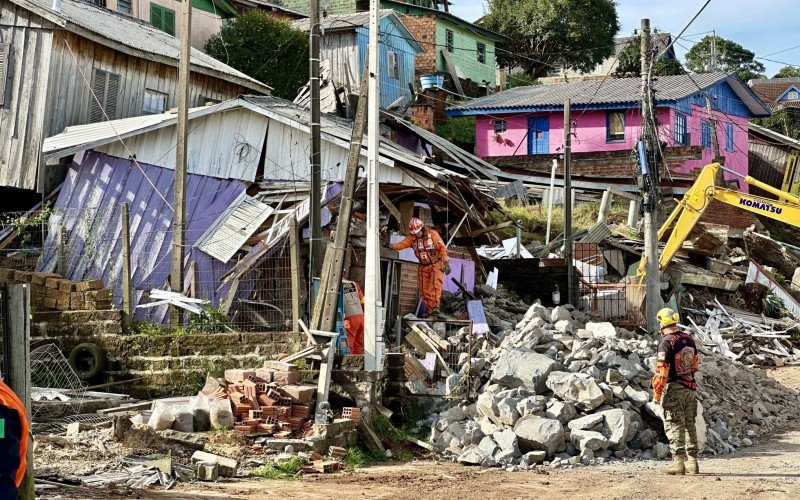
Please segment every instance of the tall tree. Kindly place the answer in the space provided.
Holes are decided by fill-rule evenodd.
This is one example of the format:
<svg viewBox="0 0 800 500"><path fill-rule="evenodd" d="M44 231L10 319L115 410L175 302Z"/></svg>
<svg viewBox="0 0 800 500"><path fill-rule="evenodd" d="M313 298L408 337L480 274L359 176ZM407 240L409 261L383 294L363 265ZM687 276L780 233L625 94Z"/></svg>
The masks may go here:
<svg viewBox="0 0 800 500"><path fill-rule="evenodd" d="M219 34L212 36L205 45L205 52L249 76L273 87L273 94L288 99L294 99L299 89L308 82L309 39L307 33L293 28L286 21L276 20L263 11L254 10L245 13L223 27Z"/></svg>
<svg viewBox="0 0 800 500"><path fill-rule="evenodd" d="M755 60L755 53L735 42L718 36L707 35L691 48L686 55L686 67L689 71L697 73L705 73L713 71L736 72L745 81L763 76L766 67L760 62Z"/></svg>
<svg viewBox="0 0 800 500"><path fill-rule="evenodd" d="M614 0L488 0L488 14L483 19L483 26L506 36L508 40L497 53L498 62L503 66L523 68L530 76L541 77L557 67L590 72L606 58L614 54L614 37L620 27Z"/></svg>
<svg viewBox="0 0 800 500"><path fill-rule="evenodd" d="M622 49L619 56L615 76L622 77L641 76L641 36L636 36L630 38L627 44ZM653 75L657 76L678 75L685 73L680 62L673 57L669 57L665 54L653 63Z"/></svg>
<svg viewBox="0 0 800 500"><path fill-rule="evenodd" d="M783 78L800 77L800 67L792 66L785 66L778 71L774 76L774 78Z"/></svg>

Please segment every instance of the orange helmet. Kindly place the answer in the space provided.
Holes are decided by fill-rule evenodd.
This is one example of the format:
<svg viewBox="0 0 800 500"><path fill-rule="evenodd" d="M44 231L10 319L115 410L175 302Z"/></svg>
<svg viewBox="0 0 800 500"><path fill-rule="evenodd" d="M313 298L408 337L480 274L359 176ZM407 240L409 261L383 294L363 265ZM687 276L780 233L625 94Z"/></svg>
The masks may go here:
<svg viewBox="0 0 800 500"><path fill-rule="evenodd" d="M418 218L411 218L411 219L409 223L409 229L410 233L415 235L417 234L423 229L424 225L423 221Z"/></svg>

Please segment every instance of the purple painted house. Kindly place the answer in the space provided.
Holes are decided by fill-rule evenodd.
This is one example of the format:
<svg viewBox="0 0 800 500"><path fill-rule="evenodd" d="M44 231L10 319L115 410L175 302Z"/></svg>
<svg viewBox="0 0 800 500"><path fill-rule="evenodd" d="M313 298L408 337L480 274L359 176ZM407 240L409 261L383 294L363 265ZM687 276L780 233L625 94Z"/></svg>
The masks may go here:
<svg viewBox="0 0 800 500"><path fill-rule="evenodd" d="M448 117L476 116L476 155L485 159L501 157L549 157L560 152L564 141L563 125L563 106L566 99L571 99L573 127L572 152L579 153L619 152L622 159L635 147L641 127L640 78L617 79L519 87L474 100L446 111ZM705 96L711 97L720 150L728 168L746 176L748 168L748 119L770 115L769 109L736 74L711 73L707 74L658 77L654 85L656 100L656 115L661 141L669 148L692 149L693 157L669 164L671 172L688 176L713 159L711 130ZM576 174L597 177L615 174L629 175L630 161L607 164L608 172L593 170ZM746 191L746 185L740 182L740 188Z"/></svg>

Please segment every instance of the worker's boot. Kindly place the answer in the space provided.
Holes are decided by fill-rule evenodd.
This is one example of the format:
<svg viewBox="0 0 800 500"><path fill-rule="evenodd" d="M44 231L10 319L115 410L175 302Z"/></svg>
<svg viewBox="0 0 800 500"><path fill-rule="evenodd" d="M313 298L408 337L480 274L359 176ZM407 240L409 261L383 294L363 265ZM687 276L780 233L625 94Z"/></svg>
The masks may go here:
<svg viewBox="0 0 800 500"><path fill-rule="evenodd" d="M662 473L669 475L684 475L686 471L685 468L685 455L680 454L676 454L670 466L662 469Z"/></svg>
<svg viewBox="0 0 800 500"><path fill-rule="evenodd" d="M686 460L685 467L687 473L692 474L699 474L699 467L697 457L697 452L689 454Z"/></svg>

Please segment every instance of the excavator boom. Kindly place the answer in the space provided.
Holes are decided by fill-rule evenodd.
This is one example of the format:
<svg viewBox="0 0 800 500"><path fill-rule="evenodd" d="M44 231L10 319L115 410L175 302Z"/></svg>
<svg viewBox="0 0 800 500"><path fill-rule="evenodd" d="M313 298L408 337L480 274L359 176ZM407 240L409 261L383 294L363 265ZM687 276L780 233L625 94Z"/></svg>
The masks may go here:
<svg viewBox="0 0 800 500"><path fill-rule="evenodd" d="M658 237L660 242L672 226L672 230L659 259L659 270L663 271L682 245L713 199L714 200L800 228L800 198L765 184L749 176L744 177L744 182L758 187L777 196L778 201L759 196L751 195L727 188L717 187L714 182L718 171L725 168L716 162L704 167L697 179L659 230ZM637 272L639 278L644 278L646 267L645 256L643 256Z"/></svg>

